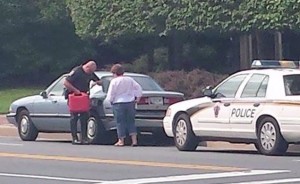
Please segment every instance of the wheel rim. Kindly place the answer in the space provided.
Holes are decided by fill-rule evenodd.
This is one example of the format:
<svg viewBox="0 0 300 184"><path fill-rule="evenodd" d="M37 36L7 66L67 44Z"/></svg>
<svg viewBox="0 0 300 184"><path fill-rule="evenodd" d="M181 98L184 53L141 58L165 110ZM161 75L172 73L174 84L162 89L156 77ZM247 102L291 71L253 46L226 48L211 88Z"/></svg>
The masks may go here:
<svg viewBox="0 0 300 184"><path fill-rule="evenodd" d="M20 122L21 133L24 134L26 134L28 132L29 126L29 118L26 116L22 116L22 118Z"/></svg>
<svg viewBox="0 0 300 184"><path fill-rule="evenodd" d="M181 120L178 121L176 128L176 141L178 145L183 146L185 143L187 139L187 126L185 121L181 119Z"/></svg>
<svg viewBox="0 0 300 184"><path fill-rule="evenodd" d="M272 123L268 122L261 127L261 129L260 138L262 147L266 150L270 150L275 146L276 140L276 131L275 127Z"/></svg>
<svg viewBox="0 0 300 184"><path fill-rule="evenodd" d="M88 128L87 126L88 136L90 138L94 138L96 133L96 125L97 127L95 118L90 118L88 121Z"/></svg>

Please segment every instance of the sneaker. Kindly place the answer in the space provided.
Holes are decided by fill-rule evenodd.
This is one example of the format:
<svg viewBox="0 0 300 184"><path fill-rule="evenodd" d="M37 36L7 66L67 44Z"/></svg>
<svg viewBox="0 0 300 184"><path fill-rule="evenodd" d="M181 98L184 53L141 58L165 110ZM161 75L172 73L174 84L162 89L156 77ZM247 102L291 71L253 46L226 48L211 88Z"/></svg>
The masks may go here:
<svg viewBox="0 0 300 184"><path fill-rule="evenodd" d="M82 143L77 139L73 139L72 142L73 145L78 145Z"/></svg>
<svg viewBox="0 0 300 184"><path fill-rule="evenodd" d="M89 140L86 139L82 141L82 144L85 145L89 145L90 144Z"/></svg>

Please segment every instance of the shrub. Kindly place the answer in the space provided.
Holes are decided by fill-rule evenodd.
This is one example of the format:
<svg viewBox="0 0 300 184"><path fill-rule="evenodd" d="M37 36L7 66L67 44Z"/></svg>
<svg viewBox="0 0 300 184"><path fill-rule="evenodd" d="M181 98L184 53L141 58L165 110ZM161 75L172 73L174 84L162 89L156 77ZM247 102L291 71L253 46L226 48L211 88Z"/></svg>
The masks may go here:
<svg viewBox="0 0 300 184"><path fill-rule="evenodd" d="M206 86L211 85L209 86L214 86L224 79L228 75L224 75L212 73L206 71L204 70L196 69L190 72L180 71L167 71L156 73L151 73L150 75L166 90L172 91L176 91L184 93L186 99L198 97L203 95L202 91Z"/></svg>

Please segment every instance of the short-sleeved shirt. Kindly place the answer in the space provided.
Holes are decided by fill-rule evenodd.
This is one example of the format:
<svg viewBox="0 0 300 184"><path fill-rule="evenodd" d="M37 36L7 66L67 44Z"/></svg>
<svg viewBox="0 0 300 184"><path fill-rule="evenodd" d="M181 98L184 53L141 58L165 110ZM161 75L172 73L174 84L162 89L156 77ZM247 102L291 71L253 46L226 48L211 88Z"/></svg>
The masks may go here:
<svg viewBox="0 0 300 184"><path fill-rule="evenodd" d="M85 73L82 66L78 66L73 69L67 77L66 80L69 82L76 88L82 92L88 92L89 90L89 84L91 80L96 81L100 80L96 75L95 73L89 74Z"/></svg>

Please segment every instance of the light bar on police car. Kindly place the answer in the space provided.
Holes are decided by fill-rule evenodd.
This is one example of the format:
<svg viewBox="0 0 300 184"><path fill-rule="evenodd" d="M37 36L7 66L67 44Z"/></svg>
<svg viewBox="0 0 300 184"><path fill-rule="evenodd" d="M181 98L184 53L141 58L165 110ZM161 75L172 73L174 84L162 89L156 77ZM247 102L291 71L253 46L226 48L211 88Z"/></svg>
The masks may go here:
<svg viewBox="0 0 300 184"><path fill-rule="evenodd" d="M300 61L295 61L279 60L254 60L252 63L251 68L299 68L299 63Z"/></svg>

